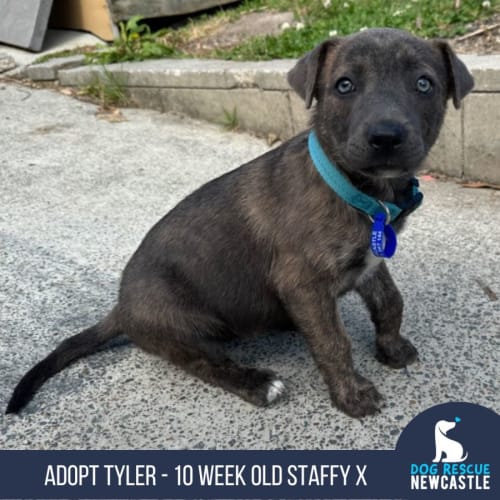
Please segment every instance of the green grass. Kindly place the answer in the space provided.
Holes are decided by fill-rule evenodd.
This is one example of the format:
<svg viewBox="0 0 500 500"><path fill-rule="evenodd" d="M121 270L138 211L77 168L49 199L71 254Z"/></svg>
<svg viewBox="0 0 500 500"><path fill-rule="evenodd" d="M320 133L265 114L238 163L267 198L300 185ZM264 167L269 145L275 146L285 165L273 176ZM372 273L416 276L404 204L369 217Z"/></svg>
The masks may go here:
<svg viewBox="0 0 500 500"><path fill-rule="evenodd" d="M390 27L404 29L424 38L451 38L465 33L472 22L488 18L500 11L500 0L485 2L481 0L460 0L458 9L454 0L324 0L245 0L236 8L220 10L214 14L200 16L178 29L165 29L152 33L147 25L143 24L141 16L135 16L119 26L121 35L111 45L99 47L86 55L87 63L106 64L155 58L176 57L197 57L201 55L190 47L189 42L211 33L222 24L236 19L245 13L265 10L292 11L300 28L293 26L283 31L277 36L262 36L251 39L229 49L203 52L200 57L241 60L259 60L299 57L323 40L333 35L346 35L369 27Z"/></svg>
<svg viewBox="0 0 500 500"><path fill-rule="evenodd" d="M81 93L91 98L99 103L104 108L116 106L126 106L128 103L128 99L125 92L125 85L112 73L104 67L102 75L96 76L92 84L86 86L82 89Z"/></svg>
<svg viewBox="0 0 500 500"><path fill-rule="evenodd" d="M37 58L33 62L33 64L40 64L56 58L62 58L87 53L93 50L92 48L87 46L88 47L81 47L73 49L67 49L48 53Z"/></svg>
<svg viewBox="0 0 500 500"><path fill-rule="evenodd" d="M217 50L213 55L220 58L229 59L254 60L279 58L298 57L332 34L344 35L358 31L363 28L380 27L390 27L404 29L424 38L449 38L465 33L468 24L479 19L485 19L500 11L500 0L492 0L489 7L480 0L461 0L459 9L455 9L455 0L409 0L405 1L387 0L332 0L328 3L320 0L247 0L240 8L241 12L252 9L273 8L280 10L293 10L296 19L305 25L302 29L289 28L278 36L257 37L227 51Z"/></svg>
<svg viewBox="0 0 500 500"><path fill-rule="evenodd" d="M239 126L239 122L238 118L237 109L235 106L232 111L228 111L228 110L224 108L223 111L223 124L225 129L229 131L233 131L237 130Z"/></svg>

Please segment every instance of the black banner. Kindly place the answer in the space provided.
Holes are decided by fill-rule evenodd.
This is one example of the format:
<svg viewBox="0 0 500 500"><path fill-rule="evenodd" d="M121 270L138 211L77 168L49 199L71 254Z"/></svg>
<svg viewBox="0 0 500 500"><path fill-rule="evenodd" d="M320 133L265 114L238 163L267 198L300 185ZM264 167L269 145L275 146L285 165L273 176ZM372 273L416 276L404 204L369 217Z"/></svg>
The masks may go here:
<svg viewBox="0 0 500 500"><path fill-rule="evenodd" d="M371 496L396 495L399 489L395 484L390 488L380 478L385 476L390 480L391 452L267 451L10 451L0 452L2 467L2 498L268 498L332 498L339 497L364 498Z"/></svg>

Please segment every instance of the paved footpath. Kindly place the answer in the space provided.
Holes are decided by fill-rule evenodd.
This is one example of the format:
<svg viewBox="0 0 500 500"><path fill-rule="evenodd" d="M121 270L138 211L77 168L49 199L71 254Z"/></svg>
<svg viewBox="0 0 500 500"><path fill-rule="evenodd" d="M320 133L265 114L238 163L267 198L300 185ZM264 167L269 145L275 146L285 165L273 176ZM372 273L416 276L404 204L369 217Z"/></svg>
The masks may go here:
<svg viewBox="0 0 500 500"><path fill-rule="evenodd" d="M454 182L423 181L426 205L415 214L400 241L400 249L390 265L407 303L403 331L419 347L421 361L407 372L388 369L373 359L373 331L359 298L348 295L342 303L343 317L352 336L355 365L387 396L387 408L379 415L362 421L351 419L331 407L325 387L302 340L292 333L251 340L230 346L233 356L245 363L274 368L290 389L287 399L268 409L257 409L231 395L196 380L163 361L126 344L82 360L50 380L20 416L0 416L0 448L66 449L113 448L224 448L393 449L401 430L413 416L435 404L453 401L477 402L498 411L500 304L500 220L500 191L463 189ZM33 90L0 82L0 408L4 408L11 391L23 373L64 338L94 323L110 308L116 297L120 271L150 226L180 199L202 183L267 150L264 142L246 135L226 132L214 126L147 110L124 110L125 121L114 123L96 117L96 107L47 90Z"/></svg>

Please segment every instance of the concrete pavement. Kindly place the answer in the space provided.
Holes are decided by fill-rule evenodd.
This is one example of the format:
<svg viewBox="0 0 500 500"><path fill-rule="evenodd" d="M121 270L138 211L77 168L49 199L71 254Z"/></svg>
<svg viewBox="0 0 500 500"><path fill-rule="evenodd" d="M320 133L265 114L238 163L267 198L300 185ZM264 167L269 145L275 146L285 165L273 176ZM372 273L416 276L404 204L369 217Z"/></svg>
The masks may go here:
<svg viewBox="0 0 500 500"><path fill-rule="evenodd" d="M380 415L359 421L347 417L330 406L326 388L303 342L297 335L285 334L249 340L231 346L231 355L247 364L274 368L288 386L288 397L275 406L260 410L217 388L204 384L165 362L130 345L121 345L80 361L48 381L21 415L0 415L0 448L46 449L201 448L280 449L392 449L401 431L416 414L435 404L451 401L471 401L499 411L500 253L500 191L464 189L453 182L422 181L425 203L412 217L390 267L406 301L403 331L419 349L421 361L404 372L383 367L373 357L373 333L369 318L358 297L349 294L342 303L343 318L352 337L355 364L387 398L387 406ZM125 121L113 123L96 118L96 107L47 90L35 90L0 82L0 304L0 407L3 411L12 390L22 374L63 339L96 322L108 311L115 299L121 269L150 226L172 206L200 184L267 150L267 144L254 137L224 131L217 126L147 110L124 110Z"/></svg>
<svg viewBox="0 0 500 500"><path fill-rule="evenodd" d="M42 55L46 55L50 53L74 49L78 47L89 46L94 46L98 44L102 44L102 40L89 33L79 31L48 28L43 45L43 50L40 52L35 52L12 46L0 44L0 53L6 54L10 56L14 59L18 66L23 67L30 65Z"/></svg>

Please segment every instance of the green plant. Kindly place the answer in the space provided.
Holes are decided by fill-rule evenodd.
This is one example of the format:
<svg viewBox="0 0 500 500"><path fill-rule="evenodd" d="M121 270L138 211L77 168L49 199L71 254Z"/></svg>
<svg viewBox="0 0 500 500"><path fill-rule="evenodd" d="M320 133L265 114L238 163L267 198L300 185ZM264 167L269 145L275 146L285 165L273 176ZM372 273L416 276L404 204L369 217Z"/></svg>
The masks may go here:
<svg viewBox="0 0 500 500"><path fill-rule="evenodd" d="M102 69L102 74L96 75L93 83L84 87L81 91L81 95L86 95L98 101L101 107L105 108L113 106L124 106L128 104L128 99L126 95L124 83L115 75L104 67Z"/></svg>
<svg viewBox="0 0 500 500"><path fill-rule="evenodd" d="M232 111L229 111L225 108L223 108L223 124L225 129L229 131L233 131L238 129L239 127L239 123L236 106L234 106Z"/></svg>
<svg viewBox="0 0 500 500"><path fill-rule="evenodd" d="M87 62L91 63L108 64L119 62L134 61L139 61L152 58L171 57L177 53L174 48L162 42L155 33L152 33L148 25L139 23L144 18L141 16L134 16L125 23L119 22L119 37L109 46L104 47L86 56Z"/></svg>

